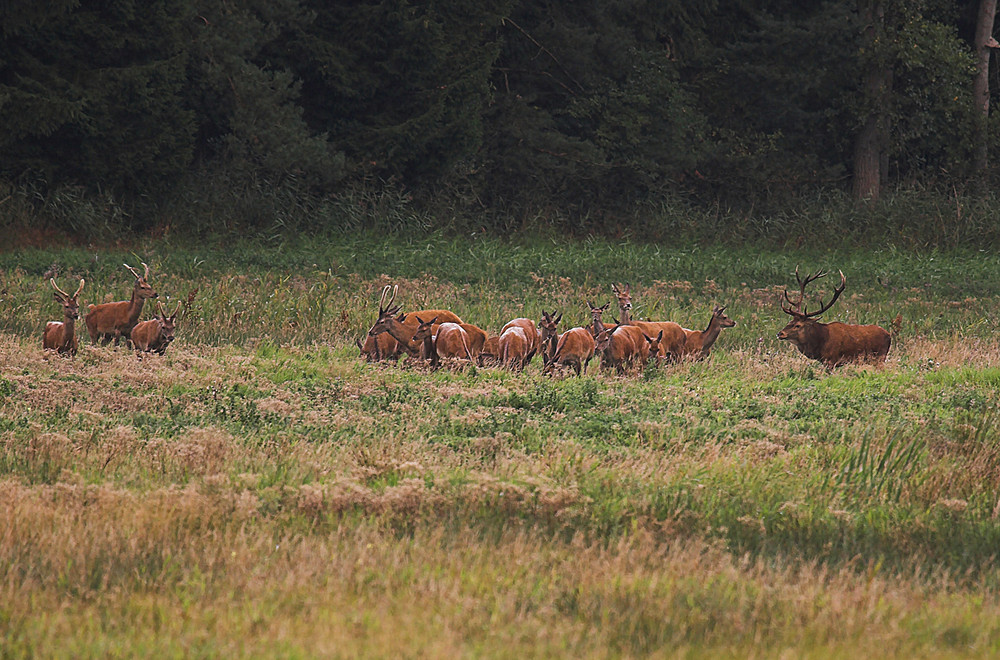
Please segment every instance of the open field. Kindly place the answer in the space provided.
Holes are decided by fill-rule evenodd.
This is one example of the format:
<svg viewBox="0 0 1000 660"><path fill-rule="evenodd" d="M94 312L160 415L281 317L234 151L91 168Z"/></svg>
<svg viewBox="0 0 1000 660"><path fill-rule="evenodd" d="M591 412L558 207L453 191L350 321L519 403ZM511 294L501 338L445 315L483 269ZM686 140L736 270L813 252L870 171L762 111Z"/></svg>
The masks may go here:
<svg viewBox="0 0 1000 660"><path fill-rule="evenodd" d="M553 657L994 657L1000 650L1000 332L1000 258L987 252L917 253L895 250L804 252L556 241L516 242L431 236L418 240L367 237L290 244L189 246L158 242L114 250L28 250L0 257L0 657L124 657ZM587 321L586 301L608 302L611 282L630 281L637 315L703 328L716 302L739 324L723 332L709 360L669 366L622 379L591 368L585 377L541 377L538 359L524 372L364 364L353 342L371 325L382 286L398 282L403 308L446 307L492 332L515 316L562 310L567 328ZM60 313L44 274L56 268L63 289L86 276L85 303L122 299L132 283L121 263L151 265L151 285L172 301L190 299L167 355L138 360L130 350L96 347L84 336L75 360L42 354L41 327ZM848 288L826 320L903 325L884 367L848 366L829 374L774 337L785 321L777 299L797 266L845 271ZM833 277L815 284L829 298Z"/></svg>

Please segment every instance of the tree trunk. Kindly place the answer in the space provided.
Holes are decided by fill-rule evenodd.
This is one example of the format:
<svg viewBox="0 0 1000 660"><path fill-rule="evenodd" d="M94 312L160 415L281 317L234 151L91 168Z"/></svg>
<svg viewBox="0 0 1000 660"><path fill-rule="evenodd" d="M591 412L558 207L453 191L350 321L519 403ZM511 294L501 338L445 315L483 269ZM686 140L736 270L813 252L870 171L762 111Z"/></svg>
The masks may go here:
<svg viewBox="0 0 1000 660"><path fill-rule="evenodd" d="M989 112L989 61L992 48L997 46L992 34L996 10L996 0L980 0L975 36L975 51L977 59L976 73L973 82L973 95L975 107L978 112L975 127L974 143L973 176L978 179L984 175L988 164L987 139L987 132Z"/></svg>
<svg viewBox="0 0 1000 660"><path fill-rule="evenodd" d="M884 11L880 0L859 0L859 9L864 25L862 43L867 62L863 85L865 116L862 129L856 139L854 151L853 195L856 200L878 201L882 177L882 156L885 146L885 113L892 76L891 68L878 56L878 36L883 33Z"/></svg>

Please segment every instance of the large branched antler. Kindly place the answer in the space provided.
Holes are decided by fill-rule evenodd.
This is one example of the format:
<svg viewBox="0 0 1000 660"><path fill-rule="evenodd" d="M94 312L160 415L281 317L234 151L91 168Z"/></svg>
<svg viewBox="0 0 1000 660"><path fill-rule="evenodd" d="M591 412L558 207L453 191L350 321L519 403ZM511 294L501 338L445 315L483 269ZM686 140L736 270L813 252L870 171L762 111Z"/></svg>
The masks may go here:
<svg viewBox="0 0 1000 660"><path fill-rule="evenodd" d="M826 271L820 270L813 274L808 276L803 280L799 274L799 269L797 265L795 273L796 279L799 284L799 295L797 301L793 301L788 294L787 288L783 291L784 298L789 304L781 303L782 311L792 316L799 316L809 318L818 316L830 309L845 289L846 281L844 274L840 271L842 282L835 290L832 299L826 304L821 303L821 307L818 311L810 313L803 305L805 290L810 283L827 275Z"/></svg>

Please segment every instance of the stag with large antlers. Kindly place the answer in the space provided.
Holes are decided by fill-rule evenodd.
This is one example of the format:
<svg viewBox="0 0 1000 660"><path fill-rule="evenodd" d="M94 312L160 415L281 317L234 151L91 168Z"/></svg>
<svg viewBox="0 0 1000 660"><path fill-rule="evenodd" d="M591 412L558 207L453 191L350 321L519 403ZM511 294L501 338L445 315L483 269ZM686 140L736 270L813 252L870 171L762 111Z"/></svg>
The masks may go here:
<svg viewBox="0 0 1000 660"><path fill-rule="evenodd" d="M50 278L50 283L55 291L53 295L56 301L62 305L65 319L61 322L55 321L48 321L43 332L43 349L50 350L56 350L58 354L63 355L73 356L77 353L78 343L75 334L75 322L79 317L78 297L84 288L85 280L81 279L78 288L75 293L71 296L57 286L54 278Z"/></svg>
<svg viewBox="0 0 1000 660"><path fill-rule="evenodd" d="M144 352L154 352L160 355L164 354L167 347L174 339L176 324L176 317L181 304L179 301L172 315L167 315L162 303L157 302L158 314L152 319L137 324L132 330L130 337L137 354Z"/></svg>
<svg viewBox="0 0 1000 660"><path fill-rule="evenodd" d="M145 299L154 298L158 295L148 283L149 268L145 263L141 263L145 270L144 275L140 276L136 270L124 263L124 267L134 275L135 279L130 300L88 306L89 312L84 319L92 342L96 343L100 337L104 346L114 339L116 347L124 336L128 342L132 330L138 322Z"/></svg>
<svg viewBox="0 0 1000 660"><path fill-rule="evenodd" d="M397 359L404 351L411 356L419 355L419 344L415 349L412 337L419 324L417 317L428 319L437 317L437 324L447 322L462 323L461 318L449 310L421 310L400 315L401 306L393 306L398 290L398 285L393 286L387 285L383 288L379 304L379 317L369 331L364 344L357 343L363 357L370 361ZM390 331L389 327L396 327L395 334ZM402 340L397 339L397 335L405 338ZM485 332L482 337L485 341Z"/></svg>
<svg viewBox="0 0 1000 660"><path fill-rule="evenodd" d="M793 301L785 290L781 307L792 319L777 335L777 339L791 341L805 357L823 362L828 371L843 364L861 361L884 362L891 343L890 333L876 325L857 325L838 322L826 323L818 322L817 317L830 309L846 288L846 277L840 272L841 280L829 302L821 305L817 311L809 312L803 304L806 285L826 275L826 271L818 271L802 280L796 267L795 275L800 287L798 301Z"/></svg>

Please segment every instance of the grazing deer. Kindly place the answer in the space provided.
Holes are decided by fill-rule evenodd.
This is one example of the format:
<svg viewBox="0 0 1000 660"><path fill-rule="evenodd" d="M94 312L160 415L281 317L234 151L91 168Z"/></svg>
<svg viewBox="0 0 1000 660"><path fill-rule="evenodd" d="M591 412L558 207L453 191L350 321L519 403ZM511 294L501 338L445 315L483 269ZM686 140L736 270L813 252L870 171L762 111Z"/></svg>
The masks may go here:
<svg viewBox="0 0 1000 660"><path fill-rule="evenodd" d="M528 342L527 352L525 362L525 367L529 364L541 346L541 341L538 328L532 319L520 317L507 322L501 329L500 333L501 335L509 329L513 327L520 328L524 333Z"/></svg>
<svg viewBox="0 0 1000 660"><path fill-rule="evenodd" d="M458 323L465 331L468 337L469 347L473 357L477 357L482 351L488 336L486 332L480 328L472 324L459 321Z"/></svg>
<svg viewBox="0 0 1000 660"><path fill-rule="evenodd" d="M530 340L524 329L518 326L510 326L505 329L499 337L498 343L500 364L505 367L522 371L530 359L529 350Z"/></svg>
<svg viewBox="0 0 1000 660"><path fill-rule="evenodd" d="M554 355L557 348L558 334L557 327L562 318L561 312L557 317L554 311L550 314L542 309L542 318L539 323L538 328L539 345L542 350L543 363L547 365Z"/></svg>
<svg viewBox="0 0 1000 660"><path fill-rule="evenodd" d="M395 320L407 328L397 330L396 334L405 337L402 344L388 329L388 323L400 310L400 306L392 307L398 291L398 284L394 287L386 285L383 289L379 305L379 317L369 331L364 344L357 343L362 355L369 361L396 359L404 352L411 356L417 356L419 352L419 345L415 350L410 340L420 322L416 318L431 318L436 317L439 323L449 322L462 323L461 318L447 310L421 310L401 315Z"/></svg>
<svg viewBox="0 0 1000 660"><path fill-rule="evenodd" d="M679 324L669 321L635 321L631 319L632 302L630 291L630 287L627 283L624 289L619 289L616 285L612 285L619 307L621 325L633 325L640 328L644 334L652 336L662 330L664 334L661 343L662 354L664 358L676 361L683 354L687 338L683 328Z"/></svg>
<svg viewBox="0 0 1000 660"><path fill-rule="evenodd" d="M440 324L435 335L424 342L425 350L425 357L429 357L432 367L438 367L442 358L466 359L473 363L474 359L470 348L468 334L461 324L450 322Z"/></svg>
<svg viewBox="0 0 1000 660"><path fill-rule="evenodd" d="M138 321L145 299L157 298L157 294L148 283L149 268L145 263L141 263L145 270L144 275L140 276L131 266L123 265L136 277L130 300L88 306L89 311L84 319L92 342L96 343L100 337L102 345L107 345L113 338L116 346L124 336L128 342L132 330Z"/></svg>
<svg viewBox="0 0 1000 660"><path fill-rule="evenodd" d="M637 327L633 325L619 325L613 328L605 328L597 337L594 351L601 352L601 366L605 369L615 368L618 374L624 374L626 366L631 366L644 359L649 353L647 341L648 337Z"/></svg>
<svg viewBox="0 0 1000 660"><path fill-rule="evenodd" d="M482 350L477 357L477 362L479 366L491 366L499 363L500 350L499 349L499 336L491 336L486 339Z"/></svg>
<svg viewBox="0 0 1000 660"><path fill-rule="evenodd" d="M586 373L587 367L595 352L595 343L590 331L582 327L575 327L559 336L555 351L543 369L543 373L551 373L557 364L569 365L573 367L577 376Z"/></svg>
<svg viewBox="0 0 1000 660"><path fill-rule="evenodd" d="M715 306L707 328L703 331L684 329L686 337L683 356L693 356L697 359L707 358L714 343L723 329L736 326L736 322L725 315L725 307Z"/></svg>
<svg viewBox="0 0 1000 660"><path fill-rule="evenodd" d="M661 345L663 334L662 329L655 338L650 337L644 334L644 338L647 344L647 351L646 362L653 361L654 366L657 366L665 359Z"/></svg>
<svg viewBox="0 0 1000 660"><path fill-rule="evenodd" d="M846 288L846 278L841 270L841 284L836 287L829 303L822 304L819 310L809 313L803 305L805 289L809 283L826 275L826 271L820 271L801 280L797 267L795 274L800 287L798 300L793 302L785 289L784 297L788 305L781 301L781 309L793 318L777 335L777 339L791 341L802 354L811 359L821 361L828 371L845 363L870 360L876 362L884 362L891 343L890 333L876 325L860 325L837 322L821 323L815 318L830 309Z"/></svg>
<svg viewBox="0 0 1000 660"><path fill-rule="evenodd" d="M48 321L43 332L43 349L50 350L56 350L58 354L73 356L77 353L78 343L75 333L75 322L79 317L78 297L84 288L85 280L81 279L77 291L71 296L57 286L54 278L50 278L50 282L55 291L54 298L63 306L64 318L63 322L53 321Z"/></svg>
<svg viewBox="0 0 1000 660"><path fill-rule="evenodd" d="M160 355L164 354L167 347L174 339L176 324L176 317L180 307L180 301L171 315L167 315L162 303L158 302L157 306L159 313L152 319L136 324L129 336L138 356L143 352L154 352Z"/></svg>

